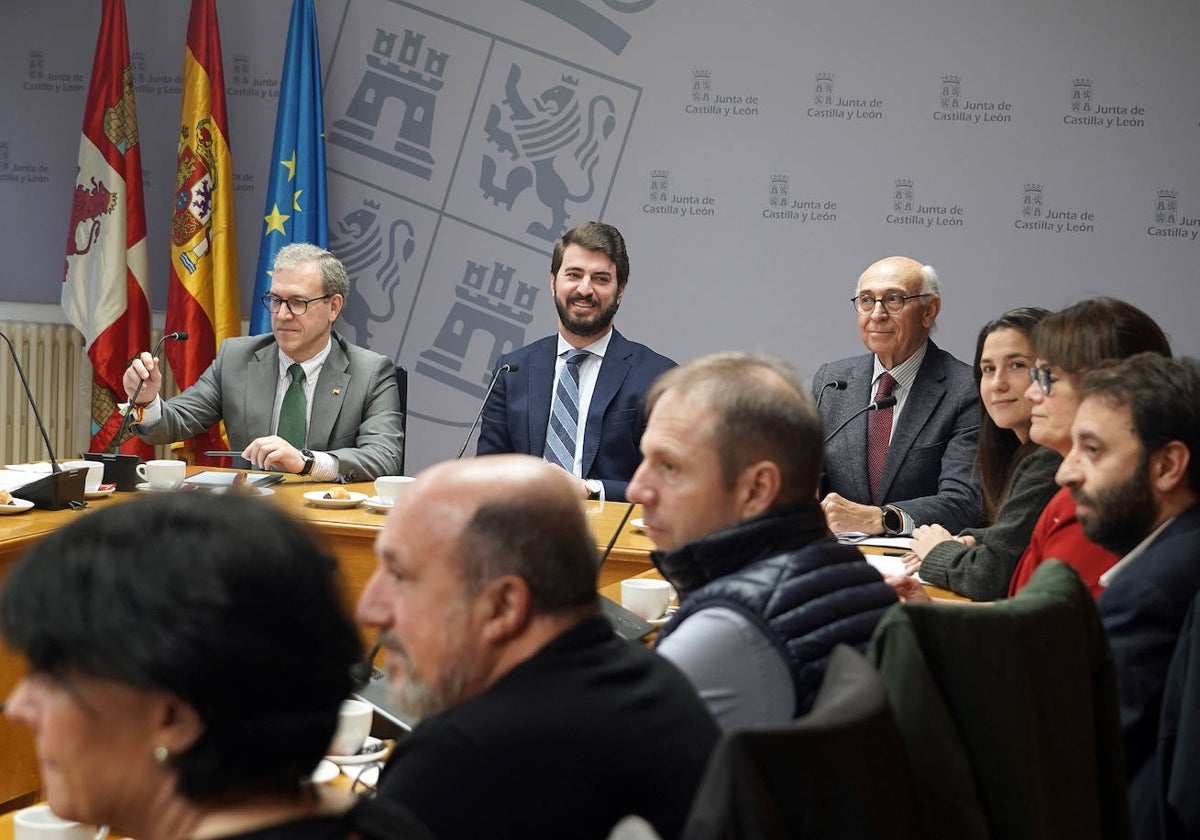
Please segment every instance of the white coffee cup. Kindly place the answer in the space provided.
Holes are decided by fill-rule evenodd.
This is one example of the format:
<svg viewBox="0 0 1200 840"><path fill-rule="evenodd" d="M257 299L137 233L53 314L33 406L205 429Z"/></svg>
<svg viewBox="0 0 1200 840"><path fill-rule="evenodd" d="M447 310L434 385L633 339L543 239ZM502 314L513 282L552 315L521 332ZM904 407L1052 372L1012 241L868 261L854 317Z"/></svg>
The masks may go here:
<svg viewBox="0 0 1200 840"><path fill-rule="evenodd" d="M103 840L108 834L108 828L85 824L63 819L54 814L48 804L40 804L16 812L13 821L13 840Z"/></svg>
<svg viewBox="0 0 1200 840"><path fill-rule="evenodd" d="M155 459L136 466L137 474L155 490L173 489L179 486L185 478L187 465L184 461L169 459Z"/></svg>
<svg viewBox="0 0 1200 840"><path fill-rule="evenodd" d="M327 754L335 756L354 756L361 749L370 733L373 717L373 707L367 703L352 699L347 699L340 705L337 728L328 749Z"/></svg>
<svg viewBox="0 0 1200 840"><path fill-rule="evenodd" d="M394 504L401 493L415 478L407 476L381 476L375 480L374 485L378 498L382 501Z"/></svg>
<svg viewBox="0 0 1200 840"><path fill-rule="evenodd" d="M59 463L64 470L84 468L88 470L85 480L85 492L91 493L96 492L102 482L104 467L103 463L98 461L74 460Z"/></svg>
<svg viewBox="0 0 1200 840"><path fill-rule="evenodd" d="M665 615L669 605L676 595L674 588L666 581L653 578L632 578L621 581L621 602L624 607L635 614L648 620L658 619Z"/></svg>

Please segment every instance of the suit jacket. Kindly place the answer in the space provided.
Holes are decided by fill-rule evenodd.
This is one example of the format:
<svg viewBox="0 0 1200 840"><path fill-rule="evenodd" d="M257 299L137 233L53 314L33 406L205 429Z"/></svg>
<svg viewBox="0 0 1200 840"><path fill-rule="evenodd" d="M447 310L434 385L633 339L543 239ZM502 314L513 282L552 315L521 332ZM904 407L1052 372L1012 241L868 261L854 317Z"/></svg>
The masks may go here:
<svg viewBox="0 0 1200 840"><path fill-rule="evenodd" d="M918 525L938 523L954 533L979 523L982 501L980 488L972 473L977 444L979 417L978 395L971 368L929 341L927 351L893 433L876 498L871 498L867 468L867 414L863 414L848 423L826 444L823 489L862 504L894 504L909 514ZM832 380L845 380L848 387L844 391L825 390L819 406L826 435L872 401L873 353L823 364L813 379L814 399L822 394L821 387Z"/></svg>
<svg viewBox="0 0 1200 840"><path fill-rule="evenodd" d="M330 351L322 367L314 394L306 442L309 449L327 452L337 458L343 481L371 480L379 475L400 474L404 437L394 366L389 358L351 344L334 332ZM279 377L278 347L272 334L231 338L223 341L213 362L191 387L163 404L161 421L144 431L137 427L138 434L151 444L168 443L188 439L223 419L231 450L242 450L255 438L274 434L272 416Z"/></svg>
<svg viewBox="0 0 1200 840"><path fill-rule="evenodd" d="M606 499L625 501L625 489L641 461L639 443L645 427L644 398L654 380L677 363L639 343L629 341L614 329L597 378L586 420L582 461L582 477L603 481ZM554 385L558 336L552 335L500 357L497 364L516 363L520 369L500 377L484 407L477 454L520 453L543 456Z"/></svg>
<svg viewBox="0 0 1200 840"><path fill-rule="evenodd" d="M1200 754L1192 748L1185 772L1172 772L1161 756L1168 733L1161 730L1169 671L1185 620L1200 589L1200 505L1195 505L1177 516L1113 582L1097 600L1116 666L1119 703L1129 779L1130 803L1137 837L1169 836L1160 823L1167 783L1197 785L1200 778ZM1193 813L1198 800L1192 796Z"/></svg>

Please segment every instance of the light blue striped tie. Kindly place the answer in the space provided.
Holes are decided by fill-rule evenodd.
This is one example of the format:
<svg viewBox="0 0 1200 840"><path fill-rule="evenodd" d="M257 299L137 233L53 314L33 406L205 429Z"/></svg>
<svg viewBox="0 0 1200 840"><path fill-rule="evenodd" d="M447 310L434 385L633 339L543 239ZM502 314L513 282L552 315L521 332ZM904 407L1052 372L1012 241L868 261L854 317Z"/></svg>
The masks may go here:
<svg viewBox="0 0 1200 840"><path fill-rule="evenodd" d="M563 369L558 378L547 432L544 455L548 462L560 465L570 472L574 465L579 413L579 365L591 352L584 350L573 350L567 355Z"/></svg>

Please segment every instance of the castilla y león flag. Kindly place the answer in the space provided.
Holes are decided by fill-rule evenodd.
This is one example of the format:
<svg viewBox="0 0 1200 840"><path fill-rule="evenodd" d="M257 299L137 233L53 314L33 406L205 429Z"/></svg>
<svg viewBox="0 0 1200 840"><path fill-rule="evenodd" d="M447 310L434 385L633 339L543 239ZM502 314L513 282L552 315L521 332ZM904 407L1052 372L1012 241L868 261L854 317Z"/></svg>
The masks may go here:
<svg viewBox="0 0 1200 840"><path fill-rule="evenodd" d="M150 330L146 226L136 105L123 0L105 0L83 121L77 172L67 241L61 304L69 320L81 331L94 372L91 405L92 451L108 450L121 422L116 403L126 401L122 380L128 361L149 345ZM150 458L151 449L135 437L124 445L123 452Z"/></svg>

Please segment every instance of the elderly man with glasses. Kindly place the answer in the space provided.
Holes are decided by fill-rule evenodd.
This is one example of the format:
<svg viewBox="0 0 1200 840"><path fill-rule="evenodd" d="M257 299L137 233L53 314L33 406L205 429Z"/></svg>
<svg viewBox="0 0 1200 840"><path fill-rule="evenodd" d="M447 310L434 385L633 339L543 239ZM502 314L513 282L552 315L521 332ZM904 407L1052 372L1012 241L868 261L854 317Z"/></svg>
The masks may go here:
<svg viewBox="0 0 1200 840"><path fill-rule="evenodd" d="M954 532L978 524L981 510L981 491L972 473L978 433L978 397L970 367L939 348L929 338L941 308L940 286L935 269L907 257L893 256L870 265L860 277L851 301L863 343L870 353L821 365L812 384L827 437L822 506L831 531L894 535L909 534L916 525L938 522Z"/></svg>
<svg viewBox="0 0 1200 840"><path fill-rule="evenodd" d="M351 344L332 330L349 290L349 279L342 263L329 252L310 244L298 243L282 247L276 256L270 291L259 299L271 313L272 334L225 339L210 367L184 392L168 401L160 399L162 377L158 359L143 351L130 365L123 383L130 399L144 380L133 409L138 415L134 431L148 443L168 443L189 438L223 420L232 450L254 468L288 472L323 480L360 481L402 472L403 422L394 365L389 358Z"/></svg>

